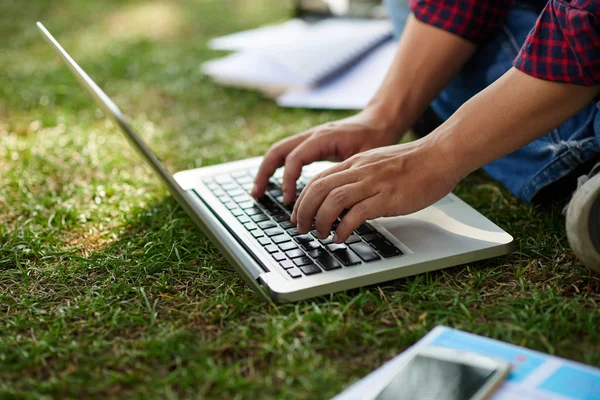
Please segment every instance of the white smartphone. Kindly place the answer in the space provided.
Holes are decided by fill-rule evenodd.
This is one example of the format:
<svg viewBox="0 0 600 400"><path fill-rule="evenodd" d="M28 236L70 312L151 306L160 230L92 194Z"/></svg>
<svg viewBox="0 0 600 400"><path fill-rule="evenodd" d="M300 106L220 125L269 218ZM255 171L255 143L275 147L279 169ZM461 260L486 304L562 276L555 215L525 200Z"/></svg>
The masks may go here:
<svg viewBox="0 0 600 400"><path fill-rule="evenodd" d="M484 356L474 353L434 346L418 349L399 368L397 373L380 393L375 396L374 400L481 400L489 398L507 376L510 371L510 364L504 360Z"/></svg>

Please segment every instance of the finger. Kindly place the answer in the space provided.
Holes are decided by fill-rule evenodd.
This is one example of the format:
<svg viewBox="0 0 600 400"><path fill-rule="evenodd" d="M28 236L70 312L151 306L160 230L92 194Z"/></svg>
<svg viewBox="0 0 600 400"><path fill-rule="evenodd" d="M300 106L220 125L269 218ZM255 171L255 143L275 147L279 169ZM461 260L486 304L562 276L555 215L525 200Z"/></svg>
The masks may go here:
<svg viewBox="0 0 600 400"><path fill-rule="evenodd" d="M285 164L282 188L284 193L284 203L288 204L292 203L296 196L296 182L300 176L303 166L310 164L315 161L325 158L329 152L329 147L324 140L325 136L317 136L315 135L302 143L289 153L285 159Z"/></svg>
<svg viewBox="0 0 600 400"><path fill-rule="evenodd" d="M327 238L331 231L331 225L340 215L344 209L350 209L356 204L370 197L374 194L374 189L368 185L363 183L353 183L333 189L327 196L317 211L315 225L321 239Z"/></svg>
<svg viewBox="0 0 600 400"><path fill-rule="evenodd" d="M297 204L297 230L301 233L307 233L312 225L316 214L322 203L332 190L345 185L356 182L356 171L343 171L317 180L312 184L299 204Z"/></svg>
<svg viewBox="0 0 600 400"><path fill-rule="evenodd" d="M298 208L304 197L310 188L316 181L324 178L332 174L344 171L350 166L345 163L339 163L317 174L311 178L302 191L296 203L292 212L291 219L292 223L297 223L297 216Z"/></svg>
<svg viewBox="0 0 600 400"><path fill-rule="evenodd" d="M367 220L379 217L383 206L382 200L380 195L374 195L354 205L342 219L334 235L333 240L336 243L343 243L353 232L359 226Z"/></svg>
<svg viewBox="0 0 600 400"><path fill-rule="evenodd" d="M272 146L267 152L264 157L254 181L254 185L251 194L254 197L258 197L263 195L268 184L269 179L274 173L276 169L282 166L287 155L291 151L299 144L307 138L307 133L302 135L297 135L279 142Z"/></svg>

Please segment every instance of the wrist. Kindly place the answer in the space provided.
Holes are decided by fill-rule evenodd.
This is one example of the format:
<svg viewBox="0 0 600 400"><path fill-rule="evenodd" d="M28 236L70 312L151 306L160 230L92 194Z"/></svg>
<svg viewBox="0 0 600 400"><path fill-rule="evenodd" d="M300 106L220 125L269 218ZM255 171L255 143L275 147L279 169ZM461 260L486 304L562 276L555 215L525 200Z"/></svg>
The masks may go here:
<svg viewBox="0 0 600 400"><path fill-rule="evenodd" d="M445 171L449 171L452 178L458 182L480 167L478 160L477 153L473 153L469 150L469 146L465 144L464 139L453 123L445 123L429 135L420 140L423 144L430 152L435 160L442 165Z"/></svg>
<svg viewBox="0 0 600 400"><path fill-rule="evenodd" d="M407 120L401 107L394 107L390 104L386 102L378 100L374 98L361 112L362 116L369 121L369 125L380 131L394 143L399 141L410 128L411 124Z"/></svg>

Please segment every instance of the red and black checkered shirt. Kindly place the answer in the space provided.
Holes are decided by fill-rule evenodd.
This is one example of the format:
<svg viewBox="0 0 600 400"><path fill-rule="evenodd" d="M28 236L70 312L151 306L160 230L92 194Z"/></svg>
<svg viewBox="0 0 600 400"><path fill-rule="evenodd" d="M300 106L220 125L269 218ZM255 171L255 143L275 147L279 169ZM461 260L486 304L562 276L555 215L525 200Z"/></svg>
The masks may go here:
<svg viewBox="0 0 600 400"><path fill-rule="evenodd" d="M543 9L514 62L516 68L534 77L552 81L583 85L600 85L600 0L549 0ZM421 21L460 36L477 44L481 43L493 37L502 26L510 9L517 0L410 0L411 9L416 17ZM530 0L525 2L538 3L540 1Z"/></svg>

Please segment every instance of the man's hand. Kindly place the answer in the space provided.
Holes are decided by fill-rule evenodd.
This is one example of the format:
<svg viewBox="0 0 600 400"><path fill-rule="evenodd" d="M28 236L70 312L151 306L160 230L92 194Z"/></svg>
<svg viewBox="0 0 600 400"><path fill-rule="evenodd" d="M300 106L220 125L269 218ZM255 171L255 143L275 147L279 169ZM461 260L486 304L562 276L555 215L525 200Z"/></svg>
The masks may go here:
<svg viewBox="0 0 600 400"><path fill-rule="evenodd" d="M296 194L296 182L301 174L302 167L318 160L345 160L360 152L396 143L403 132L399 132L391 126L386 124L378 117L366 110L354 116L319 126L281 141L272 146L266 154L257 174L251 196L258 197L263 195L269 180L277 168L285 165L282 188L285 203L288 204L294 201Z"/></svg>
<svg viewBox="0 0 600 400"><path fill-rule="evenodd" d="M290 220L297 224L298 233L307 233L315 220L317 233L322 238L328 237L333 222L344 210L348 210L338 227L333 240L337 243L345 241L360 224L369 219L386 216L406 215L422 209L436 202L452 191L464 175L460 174L461 169L452 167L454 162L434 141L425 138L415 142L377 149L358 154L339 164L313 177L305 187L296 203Z"/></svg>

